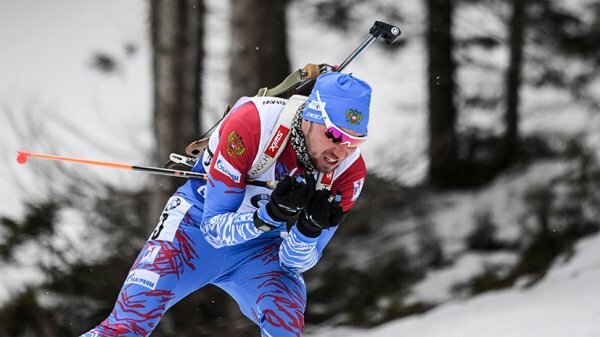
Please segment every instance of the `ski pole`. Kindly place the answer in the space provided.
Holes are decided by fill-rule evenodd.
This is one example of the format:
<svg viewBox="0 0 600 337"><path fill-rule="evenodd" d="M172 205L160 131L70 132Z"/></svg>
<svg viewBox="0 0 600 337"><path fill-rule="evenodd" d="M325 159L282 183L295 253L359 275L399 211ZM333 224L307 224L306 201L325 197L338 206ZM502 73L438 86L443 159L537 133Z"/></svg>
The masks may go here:
<svg viewBox="0 0 600 337"><path fill-rule="evenodd" d="M25 164L30 157L52 160L78 163L83 164L101 166L127 170L138 171L160 175L170 176L193 179L199 179L208 180L208 174L204 173L163 168L156 167L142 166L120 163L85 159L45 154L35 153L24 151L18 151L17 162L20 164ZM247 184L256 186L265 187L274 190L278 182L274 180L263 181L251 179L246 179Z"/></svg>

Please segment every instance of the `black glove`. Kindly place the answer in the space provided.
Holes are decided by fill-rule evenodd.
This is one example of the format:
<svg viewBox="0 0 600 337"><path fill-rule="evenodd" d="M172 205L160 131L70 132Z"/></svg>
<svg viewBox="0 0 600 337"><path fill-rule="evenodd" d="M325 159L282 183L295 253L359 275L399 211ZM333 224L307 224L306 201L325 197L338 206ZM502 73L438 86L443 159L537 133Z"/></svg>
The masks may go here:
<svg viewBox="0 0 600 337"><path fill-rule="evenodd" d="M275 221L286 221L298 214L301 210L305 208L315 192L316 181L313 175L305 172L300 175L295 177L287 176L280 181L275 189L271 194L270 201L267 205L267 212Z"/></svg>
<svg viewBox="0 0 600 337"><path fill-rule="evenodd" d="M298 220L297 226L299 231L304 235L308 237L316 237L320 235L322 230L338 225L343 220L344 214L343 209L340 204L341 198L341 194L332 195L331 191L327 190L318 190L303 211Z"/></svg>
<svg viewBox="0 0 600 337"><path fill-rule="evenodd" d="M280 181L271 195L269 203L265 206L267 215L271 219L264 219L264 212L261 218L259 211L255 212L254 218L255 226L264 231L268 231L267 227L273 229L272 222L283 222L287 221L298 214L301 210L305 208L307 204L312 197L315 191L316 181L313 175L308 173L303 173L297 177L286 176Z"/></svg>

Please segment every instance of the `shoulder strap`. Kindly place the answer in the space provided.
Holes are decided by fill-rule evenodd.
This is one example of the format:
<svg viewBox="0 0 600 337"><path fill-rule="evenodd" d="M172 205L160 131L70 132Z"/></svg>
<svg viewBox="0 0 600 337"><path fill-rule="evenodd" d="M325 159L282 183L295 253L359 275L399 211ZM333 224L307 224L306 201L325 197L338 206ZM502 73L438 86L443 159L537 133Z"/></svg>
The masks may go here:
<svg viewBox="0 0 600 337"><path fill-rule="evenodd" d="M291 125L294 117L300 106L306 102L307 97L300 95L293 95L288 101L279 116L274 128L272 130L267 145L260 158L251 168L248 173L248 178L255 178L267 171L276 161L289 141ZM320 171L317 180L317 189L331 189L335 175L335 171L325 174Z"/></svg>
<svg viewBox="0 0 600 337"><path fill-rule="evenodd" d="M295 114L302 104L306 102L307 96L295 95L290 97L279 116L274 128L272 130L265 149L258 159L248 172L248 178L255 178L267 171L275 162L285 147L289 139L291 126Z"/></svg>

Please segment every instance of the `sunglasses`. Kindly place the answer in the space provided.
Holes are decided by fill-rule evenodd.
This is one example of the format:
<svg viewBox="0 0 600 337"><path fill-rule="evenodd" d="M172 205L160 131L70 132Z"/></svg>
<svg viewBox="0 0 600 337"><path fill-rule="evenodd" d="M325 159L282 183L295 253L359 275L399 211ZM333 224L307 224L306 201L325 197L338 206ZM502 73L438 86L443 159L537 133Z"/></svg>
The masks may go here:
<svg viewBox="0 0 600 337"><path fill-rule="evenodd" d="M318 103L318 108L321 113L326 126L326 130L325 135L335 143L346 145L351 148L353 147L357 147L366 141L367 137L365 136L361 136L359 137L351 135L346 132L332 123L330 118L325 109L325 104L321 100L318 89L316 95Z"/></svg>

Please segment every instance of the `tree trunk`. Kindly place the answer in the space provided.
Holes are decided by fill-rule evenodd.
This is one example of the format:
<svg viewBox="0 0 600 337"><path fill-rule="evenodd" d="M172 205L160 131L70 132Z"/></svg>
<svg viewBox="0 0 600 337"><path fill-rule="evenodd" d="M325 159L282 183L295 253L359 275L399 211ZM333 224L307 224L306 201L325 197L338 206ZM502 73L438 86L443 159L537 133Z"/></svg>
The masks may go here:
<svg viewBox="0 0 600 337"><path fill-rule="evenodd" d="M287 28L285 11L289 0L232 0L231 32L232 35L230 73L231 86L230 99L232 103L243 96L253 96L261 87L272 87L278 84L289 74L290 70L287 45Z"/></svg>
<svg viewBox="0 0 600 337"><path fill-rule="evenodd" d="M458 170L457 155L457 140L455 128L456 110L454 99L455 86L454 79L454 74L456 66L452 56L454 44L453 37L451 33L453 8L452 0L427 0L428 12L428 23L427 40L429 63L428 73L429 77L429 140L428 153L430 162L429 169L429 180L435 186L445 187L452 186Z"/></svg>
<svg viewBox="0 0 600 337"><path fill-rule="evenodd" d="M243 96L254 96L261 87L272 87L280 83L289 73L290 68L287 47L287 34L286 11L288 0L233 0L232 4L230 25L231 29L231 57L229 70L230 80L230 100L232 104ZM233 301L229 301L226 308L228 315L227 319L233 323L221 332L223 336L239 336L248 334L248 326L239 309L238 305Z"/></svg>
<svg viewBox="0 0 600 337"><path fill-rule="evenodd" d="M161 165L167 161L171 152L181 153L190 142L199 137L201 127L200 123L201 91L200 78L202 73L204 4L202 0L151 0L151 29L153 54L154 98L153 125L156 142L155 162ZM153 200L153 213L158 215L167 199L183 181L175 178L158 177Z"/></svg>
<svg viewBox="0 0 600 337"><path fill-rule="evenodd" d="M512 0L513 12L510 27L510 62L506 76L506 83L507 103L505 117L505 122L506 128L504 136L504 155L503 166L509 166L517 157L519 134L518 136L519 109L519 101L520 103L519 91L522 81L521 75L524 45L525 15L525 4L526 0Z"/></svg>

